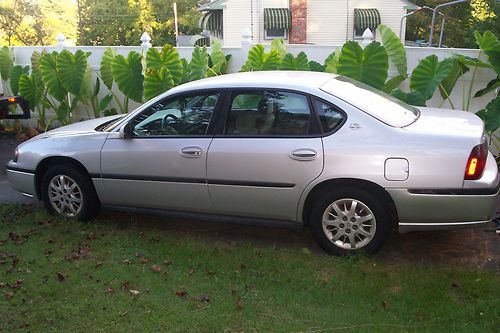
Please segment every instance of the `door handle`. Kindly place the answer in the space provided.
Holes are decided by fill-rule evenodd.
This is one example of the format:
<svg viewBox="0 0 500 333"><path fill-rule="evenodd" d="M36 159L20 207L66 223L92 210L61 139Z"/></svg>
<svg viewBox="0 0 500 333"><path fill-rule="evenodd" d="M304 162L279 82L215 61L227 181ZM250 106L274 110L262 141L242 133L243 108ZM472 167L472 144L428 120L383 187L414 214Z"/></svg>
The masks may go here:
<svg viewBox="0 0 500 333"><path fill-rule="evenodd" d="M189 147L185 147L180 150L180 155L184 157L191 158L198 158L202 156L203 154L203 150L201 147L195 146L187 146Z"/></svg>
<svg viewBox="0 0 500 333"><path fill-rule="evenodd" d="M301 149L296 149L292 151L290 155L293 159L303 161L308 161L313 160L317 157L317 153L315 150L308 148L299 148Z"/></svg>

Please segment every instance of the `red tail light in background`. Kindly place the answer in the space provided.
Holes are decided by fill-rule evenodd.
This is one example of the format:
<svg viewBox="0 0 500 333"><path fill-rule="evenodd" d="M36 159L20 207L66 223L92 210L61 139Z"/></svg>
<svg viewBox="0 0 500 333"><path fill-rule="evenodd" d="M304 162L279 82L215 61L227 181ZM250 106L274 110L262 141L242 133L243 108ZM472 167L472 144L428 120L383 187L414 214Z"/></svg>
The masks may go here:
<svg viewBox="0 0 500 333"><path fill-rule="evenodd" d="M488 153L488 149L487 142L483 142L483 143L474 147L470 155L466 167L464 180L476 180L481 178L485 168Z"/></svg>

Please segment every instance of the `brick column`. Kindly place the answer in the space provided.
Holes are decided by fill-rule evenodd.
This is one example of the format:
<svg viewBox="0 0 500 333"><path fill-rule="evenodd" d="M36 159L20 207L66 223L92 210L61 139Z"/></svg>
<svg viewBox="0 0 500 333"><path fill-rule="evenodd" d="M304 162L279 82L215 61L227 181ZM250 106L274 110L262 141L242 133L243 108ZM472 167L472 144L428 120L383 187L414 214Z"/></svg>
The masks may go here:
<svg viewBox="0 0 500 333"><path fill-rule="evenodd" d="M290 0L291 22L292 25L290 30L289 41L290 44L302 44L307 43L307 0Z"/></svg>

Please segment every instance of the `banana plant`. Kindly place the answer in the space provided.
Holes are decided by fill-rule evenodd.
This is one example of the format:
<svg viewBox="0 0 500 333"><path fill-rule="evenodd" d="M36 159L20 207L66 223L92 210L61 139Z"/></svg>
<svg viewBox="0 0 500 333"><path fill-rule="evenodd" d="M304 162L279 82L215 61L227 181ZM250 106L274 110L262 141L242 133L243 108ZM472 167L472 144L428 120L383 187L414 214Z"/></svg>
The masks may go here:
<svg viewBox="0 0 500 333"><path fill-rule="evenodd" d="M56 112L56 118L52 119L50 123L55 120L64 125L65 124L71 123L71 117L76 108L78 103L82 96L82 87L88 66L87 58L89 54L79 50L74 53L64 50L59 53L55 52L43 54L40 60L40 71L43 83L46 85L48 93L52 98L45 99Z"/></svg>

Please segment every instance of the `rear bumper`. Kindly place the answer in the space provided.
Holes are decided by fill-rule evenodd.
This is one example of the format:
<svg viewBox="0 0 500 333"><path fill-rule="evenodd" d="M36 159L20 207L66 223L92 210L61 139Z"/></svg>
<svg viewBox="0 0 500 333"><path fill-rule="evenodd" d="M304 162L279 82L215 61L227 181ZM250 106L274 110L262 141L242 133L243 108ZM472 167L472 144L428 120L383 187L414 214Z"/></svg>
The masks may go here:
<svg viewBox="0 0 500 333"><path fill-rule="evenodd" d="M9 163L6 168L7 173L7 177L9 181L12 188L28 196L33 197L36 195L35 190L35 177L33 172L26 170L18 169L9 165Z"/></svg>
<svg viewBox="0 0 500 333"><path fill-rule="evenodd" d="M487 189L442 190L424 190L410 191L406 189L387 189L393 200L397 210L399 221L399 230L401 233L420 230L450 229L483 224L490 222L495 216L500 196L500 183L497 182L496 187Z"/></svg>

